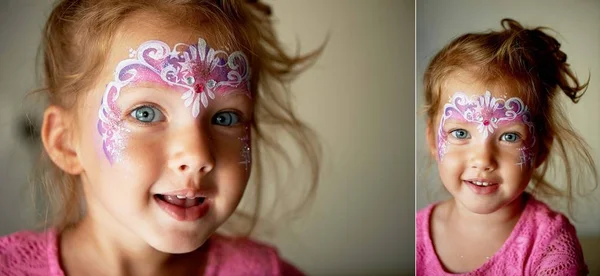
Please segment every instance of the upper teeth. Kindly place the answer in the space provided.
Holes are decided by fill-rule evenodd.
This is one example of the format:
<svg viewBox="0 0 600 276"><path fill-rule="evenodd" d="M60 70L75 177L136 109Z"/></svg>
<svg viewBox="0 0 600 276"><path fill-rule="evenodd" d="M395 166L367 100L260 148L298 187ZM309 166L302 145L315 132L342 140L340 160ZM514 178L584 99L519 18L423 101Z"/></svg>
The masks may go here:
<svg viewBox="0 0 600 276"><path fill-rule="evenodd" d="M471 182L477 185L484 186L488 186L492 184L492 183L484 181L473 181Z"/></svg>
<svg viewBox="0 0 600 276"><path fill-rule="evenodd" d="M177 195L175 196L179 199L187 199L185 198L192 199L197 198L196 196L188 197L184 195Z"/></svg>

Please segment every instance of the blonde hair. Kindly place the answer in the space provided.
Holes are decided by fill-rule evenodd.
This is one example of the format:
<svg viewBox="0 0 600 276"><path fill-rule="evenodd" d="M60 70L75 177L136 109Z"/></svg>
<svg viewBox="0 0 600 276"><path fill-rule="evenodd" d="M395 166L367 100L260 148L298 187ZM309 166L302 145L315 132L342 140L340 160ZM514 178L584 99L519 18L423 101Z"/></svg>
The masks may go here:
<svg viewBox="0 0 600 276"><path fill-rule="evenodd" d="M255 114L252 129L254 162L252 171L255 178L253 209L249 213L237 212L235 217L243 219L241 226L246 227L235 232L243 235L251 233L259 218L263 176L265 168L261 163L263 153L279 154L291 165L289 154L265 128L272 127L286 131L307 159L310 171L310 180L304 196L297 206L289 211L297 211L314 196L319 176L321 150L315 133L304 123L297 118L292 108L291 97L287 84L299 73L312 63L324 47L305 55L289 56L279 43L270 18L271 10L269 6L258 1L226 0L133 0L127 1L105 0L64 0L58 2L51 13L44 29L41 52L43 56L45 87L38 91L47 95L49 103L71 111L81 96L80 91L88 91L96 80L87 76L99 75L115 33L125 20L135 13L149 12L161 19L169 18L173 26L195 29L202 23L203 30L219 34L215 39L235 49L240 49L249 57L252 74L250 82ZM42 189L50 201L46 210L49 214L44 226L61 230L80 221L84 213L84 200L78 176L70 175L58 168L43 152L41 167Z"/></svg>
<svg viewBox="0 0 600 276"><path fill-rule="evenodd" d="M533 118L538 144L536 156L538 162L543 160L543 164L534 172L529 188L531 193L548 197L563 196L567 198L568 207L570 213L573 199L573 185L578 174L573 173L574 167L584 172L584 167L588 168L594 179L594 190L597 185L597 174L595 165L587 144L572 127L560 103L559 95L561 90L572 102L577 103L586 91L589 81L581 85L567 62L567 55L560 50L560 43L553 37L543 32L544 28L527 29L512 19L501 20L502 30L482 33L470 33L462 35L452 41L436 54L430 63L424 75L425 109L427 116L427 125L433 127L441 102L442 83L449 75L460 70L467 71L483 82L492 85L510 86L528 105ZM566 174L566 186L563 190L555 187L544 178L549 168L550 152L557 155L563 162Z"/></svg>

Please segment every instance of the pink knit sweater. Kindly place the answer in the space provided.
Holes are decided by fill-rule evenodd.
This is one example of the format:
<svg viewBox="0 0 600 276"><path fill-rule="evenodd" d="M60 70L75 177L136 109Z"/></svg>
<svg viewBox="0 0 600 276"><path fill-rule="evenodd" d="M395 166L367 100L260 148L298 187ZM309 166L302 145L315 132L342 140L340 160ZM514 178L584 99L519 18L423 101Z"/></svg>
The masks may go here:
<svg viewBox="0 0 600 276"><path fill-rule="evenodd" d="M530 196L520 218L509 237L500 249L489 260L476 270L462 274L452 274L445 271L435 252L430 235L429 228L430 217L435 203L419 211L416 217L416 237L417 241L416 250L416 275L551 275L587 275L588 271L584 262L582 250L576 234L576 230L565 216L549 209L547 205Z"/></svg>
<svg viewBox="0 0 600 276"><path fill-rule="evenodd" d="M213 235L208 243L209 249L208 265L205 270L205 275L303 275L300 271L280 258L274 248L248 239L234 239ZM59 263L59 251L56 232L51 230L41 233L26 231L19 232L0 238L0 276L38 275L51 276L66 275Z"/></svg>

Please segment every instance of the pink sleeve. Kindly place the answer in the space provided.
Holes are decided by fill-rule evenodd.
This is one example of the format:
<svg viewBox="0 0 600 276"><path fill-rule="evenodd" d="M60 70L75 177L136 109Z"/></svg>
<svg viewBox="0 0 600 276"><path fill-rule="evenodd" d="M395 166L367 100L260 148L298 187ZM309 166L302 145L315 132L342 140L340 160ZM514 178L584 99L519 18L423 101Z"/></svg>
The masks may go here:
<svg viewBox="0 0 600 276"><path fill-rule="evenodd" d="M534 255L535 261L533 275L561 275L569 276L588 275L589 271L584 261L582 250L574 228L570 223L566 222L559 226L561 228L556 230L554 235L547 237L543 243L545 246L540 253Z"/></svg>

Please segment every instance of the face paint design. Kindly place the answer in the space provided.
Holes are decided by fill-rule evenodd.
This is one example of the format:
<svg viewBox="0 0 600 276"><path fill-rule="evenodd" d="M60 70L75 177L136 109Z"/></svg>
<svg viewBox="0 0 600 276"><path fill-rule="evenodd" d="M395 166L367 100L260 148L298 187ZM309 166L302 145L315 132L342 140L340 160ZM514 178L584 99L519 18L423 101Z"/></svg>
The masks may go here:
<svg viewBox="0 0 600 276"><path fill-rule="evenodd" d="M121 112L116 102L119 96L120 87L118 83L113 82L107 86L107 91L104 95L99 113L99 120L97 126L102 138L104 152L111 164L114 162L120 162L123 157L123 152L126 146L128 129L124 128L121 119Z"/></svg>
<svg viewBox="0 0 600 276"><path fill-rule="evenodd" d="M477 124L477 130L481 133L485 139L497 129L499 125L515 121L519 121L526 125L529 129L531 140L526 142L527 145L518 149L520 153L520 159L517 165L532 164L534 157L532 149L535 143L534 128L529 111L520 98L514 97L506 100L499 98L492 97L490 92L486 91L484 95L479 96L475 96L470 99L465 93L458 92L453 95L449 103L445 104L438 131L438 155L440 162L443 158L448 148L447 134L443 130L446 119L451 118L459 121Z"/></svg>
<svg viewBox="0 0 600 276"><path fill-rule="evenodd" d="M191 107L191 114L195 119L199 114L202 107L207 108L209 99L214 99L216 95L224 94L234 89L244 91L249 98L251 95L249 90L250 70L248 60L242 52L238 51L228 54L224 51L210 48L204 39L200 38L196 45L176 44L171 51L166 43L154 40L148 41L139 46L137 50L129 49L129 55L130 59L124 60L118 64L115 72L114 81L107 86L99 112L98 129L102 138L104 151L111 165L121 155L126 145L126 140L124 134L128 131L122 128L122 115L116 103L121 89L129 84L133 85L139 82L147 82L167 85L170 89L181 93L186 107Z"/></svg>
<svg viewBox="0 0 600 276"><path fill-rule="evenodd" d="M244 137L240 138L239 138L242 144L241 160L243 160L239 163L245 166L246 171L248 171L250 165L252 160L251 148L250 143L250 131L249 127L246 127L245 130L246 133Z"/></svg>

